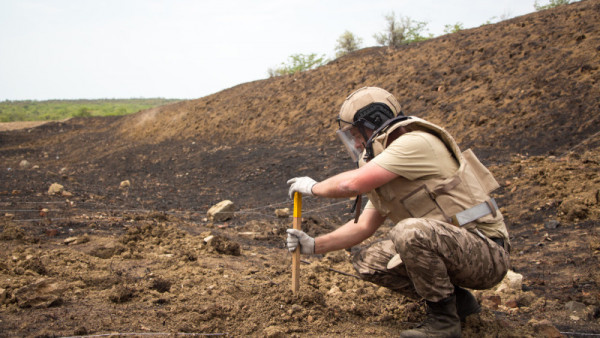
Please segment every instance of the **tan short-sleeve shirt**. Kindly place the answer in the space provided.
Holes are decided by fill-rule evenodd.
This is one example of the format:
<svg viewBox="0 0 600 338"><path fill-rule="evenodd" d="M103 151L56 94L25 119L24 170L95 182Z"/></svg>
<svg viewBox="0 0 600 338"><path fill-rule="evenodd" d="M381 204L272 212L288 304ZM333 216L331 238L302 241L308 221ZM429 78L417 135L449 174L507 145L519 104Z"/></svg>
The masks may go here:
<svg viewBox="0 0 600 338"><path fill-rule="evenodd" d="M427 179L438 177L449 177L455 173L459 166L457 162L443 142L437 137L430 133L423 131L415 131L404 134L395 140L381 153L371 160L381 167L398 175L410 180ZM369 201L367 208L374 207Z"/></svg>

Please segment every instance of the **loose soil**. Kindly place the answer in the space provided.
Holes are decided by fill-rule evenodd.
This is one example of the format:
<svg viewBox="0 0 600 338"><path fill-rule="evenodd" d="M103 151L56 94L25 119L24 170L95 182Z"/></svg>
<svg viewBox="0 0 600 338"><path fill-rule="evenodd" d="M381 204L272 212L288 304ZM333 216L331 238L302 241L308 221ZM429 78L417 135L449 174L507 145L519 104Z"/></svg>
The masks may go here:
<svg viewBox="0 0 600 338"><path fill-rule="evenodd" d="M291 256L285 248L285 229L291 226L292 218L276 216L276 209L292 208L285 181L291 177L307 175L319 180L353 167L334 135L336 113L347 94L365 85L382 86L398 96L406 114L419 116L448 128L463 149L472 148L495 175L502 187L493 193L506 219L513 246L511 254L512 270L524 278L516 289L503 282L493 290L474 290L484 309L463 323L464 337L600 336L600 113L600 52L600 0L587 0L395 49L365 48L309 72L242 84L207 97L159 107L125 117L81 118L0 132L0 336L176 335L180 334L283 337L288 336L394 336L425 318L424 302L411 300L356 278L346 250L303 259L298 296L291 293ZM353 201L304 198L302 229L313 235L329 232L353 216L348 213ZM236 210L231 219L217 223L206 218L209 207L225 199L235 202ZM393 225L386 222L368 242L384 238ZM53 182L64 186L56 195L47 193Z"/></svg>
<svg viewBox="0 0 600 338"><path fill-rule="evenodd" d="M31 128L39 126L48 122L49 121L21 121L17 122L4 122L0 123L0 131L18 130L27 128Z"/></svg>

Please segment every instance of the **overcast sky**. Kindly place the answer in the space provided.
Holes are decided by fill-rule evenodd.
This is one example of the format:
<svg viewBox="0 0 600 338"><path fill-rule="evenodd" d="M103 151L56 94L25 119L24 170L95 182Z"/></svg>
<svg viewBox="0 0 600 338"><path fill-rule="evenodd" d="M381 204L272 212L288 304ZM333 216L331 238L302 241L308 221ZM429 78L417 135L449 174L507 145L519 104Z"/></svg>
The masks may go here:
<svg viewBox="0 0 600 338"><path fill-rule="evenodd" d="M497 22L502 18L510 18L534 12L534 0L322 0L0 0L0 100L94 99L99 98L199 98L242 83L268 78L268 68L277 68L293 54L318 54L333 58L337 39L346 30L363 39L362 47L376 46L373 35L385 29L384 15L392 13L427 23L427 34L442 35L445 25L461 22L465 28L477 27L488 21Z"/></svg>

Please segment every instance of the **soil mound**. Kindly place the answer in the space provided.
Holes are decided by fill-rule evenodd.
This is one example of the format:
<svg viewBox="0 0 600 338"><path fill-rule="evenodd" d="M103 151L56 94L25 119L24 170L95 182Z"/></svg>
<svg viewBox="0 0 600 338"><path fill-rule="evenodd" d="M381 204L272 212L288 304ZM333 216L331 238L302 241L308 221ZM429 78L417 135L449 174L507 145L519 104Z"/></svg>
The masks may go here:
<svg viewBox="0 0 600 338"><path fill-rule="evenodd" d="M600 93L598 64L600 60L598 30L600 18L599 3L595 1L585 1L559 9L532 14L394 49L384 48L368 48L339 59L315 70L294 75L243 84L204 98L149 110L127 118L120 124L119 131L136 139L159 140L181 138L228 144L253 140L269 141L280 137L289 142L299 143L312 142L324 143L332 140L336 126L335 117L344 98L352 91L363 86L379 86L392 92L400 101L406 114L419 116L442 124L454 134L463 146L473 146L490 153L560 154L597 132L599 121L597 97Z"/></svg>
<svg viewBox="0 0 600 338"><path fill-rule="evenodd" d="M76 118L24 130L0 130L0 333L11 336L56 336L122 334L134 335L179 333L268 336L392 336L424 319L424 305L357 279L345 251L304 258L299 296L290 294L291 256L284 247L285 229L291 226L286 179L305 175L320 179L353 167L334 135L336 113L347 94L363 86L381 86L397 96L406 114L419 116L448 128L463 149L471 147L490 168L502 187L494 192L507 223L513 246L511 257L514 274L495 289L475 292L483 307L481 315L469 317L463 325L463 336L535 337L600 335L600 114L600 0L587 0L398 48L366 48L311 71L242 84L206 97L159 107L124 117ZM303 227L311 236L328 232L353 216L349 214L352 200L304 199ZM205 212L226 198L235 204L232 218L221 222L210 222ZM393 224L385 224L371 240L383 238ZM47 192L54 182L64 187L54 195Z"/></svg>

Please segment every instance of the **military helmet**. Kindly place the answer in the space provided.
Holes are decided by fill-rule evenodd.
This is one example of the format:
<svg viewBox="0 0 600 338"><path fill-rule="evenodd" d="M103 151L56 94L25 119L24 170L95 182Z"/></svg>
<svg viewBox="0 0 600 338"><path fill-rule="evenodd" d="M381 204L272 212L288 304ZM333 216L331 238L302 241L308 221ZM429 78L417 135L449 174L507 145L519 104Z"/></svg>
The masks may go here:
<svg viewBox="0 0 600 338"><path fill-rule="evenodd" d="M341 129L348 129L353 126L363 126L370 129L375 130L387 120L402 114L400 104L392 94L385 90L377 87L364 87L355 91L347 97L341 107L338 117L338 122Z"/></svg>
<svg viewBox="0 0 600 338"><path fill-rule="evenodd" d="M364 87L357 90L348 96L342 105L338 118L339 129L336 133L348 151L353 161L358 162L360 155L364 150L364 146L370 135L387 121L399 115L403 115L400 109L400 104L392 94L380 88L374 87Z"/></svg>

